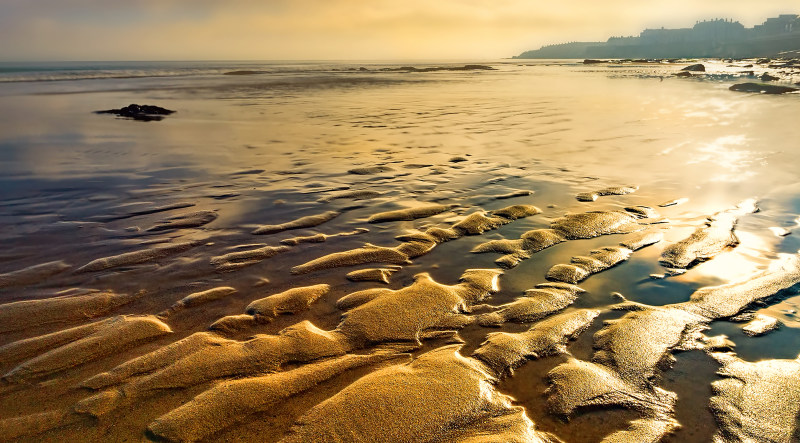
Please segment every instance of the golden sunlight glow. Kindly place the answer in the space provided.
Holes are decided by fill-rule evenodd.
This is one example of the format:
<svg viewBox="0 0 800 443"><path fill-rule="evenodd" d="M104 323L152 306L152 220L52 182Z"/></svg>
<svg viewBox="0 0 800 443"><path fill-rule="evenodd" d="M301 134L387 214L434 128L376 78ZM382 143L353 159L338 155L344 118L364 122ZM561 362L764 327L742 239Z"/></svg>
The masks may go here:
<svg viewBox="0 0 800 443"><path fill-rule="evenodd" d="M680 278L691 281L694 280L704 280L708 278L718 278L724 281L738 281L763 269L765 264L769 263L768 257L775 248L779 240L768 232L756 233L737 230L736 235L740 242L737 248L721 253L712 260L699 264Z"/></svg>
<svg viewBox="0 0 800 443"><path fill-rule="evenodd" d="M717 138L712 142L699 148L697 156L688 162L690 164L708 162L725 171L718 174L712 178L713 181L726 182L740 182L746 180L755 173L749 168L755 160L754 153L738 148L747 145L747 138L743 135L732 135Z"/></svg>
<svg viewBox="0 0 800 443"><path fill-rule="evenodd" d="M497 58L506 57L547 44L571 41L600 41L612 36L637 34L646 27L689 27L698 20L719 17L732 18L749 27L761 22L767 17L796 10L796 1L768 0L755 4L743 0L696 2L686 0L643 2L616 0L601 2L582 0L548 3L517 0L482 2L473 0L407 1L378 0L369 2L350 0L277 0L258 2L249 0L213 1L142 0L136 1L83 0L78 2L48 0L33 2L11 0L0 5L0 39L6 43L0 51L0 60L49 59L93 60L214 59L321 59L325 60Z"/></svg>

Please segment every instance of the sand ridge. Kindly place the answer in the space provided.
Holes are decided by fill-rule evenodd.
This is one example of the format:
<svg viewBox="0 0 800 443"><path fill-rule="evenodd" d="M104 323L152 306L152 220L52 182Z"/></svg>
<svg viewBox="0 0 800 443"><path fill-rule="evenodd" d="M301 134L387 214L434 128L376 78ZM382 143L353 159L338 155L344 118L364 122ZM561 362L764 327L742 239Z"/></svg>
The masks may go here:
<svg viewBox="0 0 800 443"><path fill-rule="evenodd" d="M265 425L271 441L326 441L336 438L359 441L559 441L558 430L544 429L500 384L525 372L526 361L548 359L547 390L538 393L550 416L573 418L592 408L622 407L633 411L635 418L602 437L604 441L656 441L681 428L676 416L677 395L660 386L659 377L679 350L700 349L711 354L734 349L733 341L701 334L712 321L730 318L800 281L797 256L786 256L745 280L695 290L688 300L659 306L624 300L601 304L596 290L605 270L631 262L658 264L656 256L675 250L715 250L708 260L730 245L735 219L755 210L754 203L719 212L689 240L663 241L672 223L635 194L600 189L597 195L608 195L587 212L585 203L575 203L571 192L565 194L568 208L532 206L535 193L500 184L512 177L504 175L458 192L441 192L426 186L413 206L398 210L394 190L350 190L345 182L314 183L303 202L275 201L284 222L244 231L259 214L232 217L216 206L152 221L150 231L124 231L113 224L134 217L146 217L181 208L159 203L105 224L137 250L91 260L72 274L65 259L2 274L11 287L67 278L94 286L162 274L181 284L151 293L103 291L66 293L43 292L48 298L0 303L0 323L17 338L0 347L4 362L3 389L13 393L33 383L59 384L62 376L77 384L61 404L0 419L0 429L27 442L41 435L56 436L89 422L113 422L132 415L143 438L171 441L216 440ZM728 411L737 394L719 389L719 433L735 433L739 417ZM469 157L435 173L451 180L475 173ZM462 266L488 258L467 253L503 253L494 265ZM260 171L235 176L248 184L261 180ZM590 359L569 347L594 345ZM546 250L560 259L526 260ZM497 198L486 199L485 186L498 186ZM749 398L734 406L749 415ZM400 174L379 180L413 181ZM252 234L267 235L263 243L252 243ZM596 318L621 312L601 325ZM343 202L370 199L373 206ZM503 200L513 198L519 203L502 207ZM517 289L503 290L506 281Z"/></svg>

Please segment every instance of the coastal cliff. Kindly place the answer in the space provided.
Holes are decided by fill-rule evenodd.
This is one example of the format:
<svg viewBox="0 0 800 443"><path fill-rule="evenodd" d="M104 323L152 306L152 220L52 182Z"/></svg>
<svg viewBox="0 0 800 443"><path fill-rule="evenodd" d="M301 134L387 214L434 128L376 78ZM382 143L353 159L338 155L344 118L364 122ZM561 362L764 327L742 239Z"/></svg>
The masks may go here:
<svg viewBox="0 0 800 443"><path fill-rule="evenodd" d="M646 29L637 36L623 37L612 37L604 42L573 42L544 46L537 50L527 51L512 58L521 59L577 58L668 58L717 57L734 58L767 57L782 55L795 55L800 53L800 16L795 14L786 14L767 19L763 24L748 28L736 21L721 19L699 22L691 28L669 29Z"/></svg>

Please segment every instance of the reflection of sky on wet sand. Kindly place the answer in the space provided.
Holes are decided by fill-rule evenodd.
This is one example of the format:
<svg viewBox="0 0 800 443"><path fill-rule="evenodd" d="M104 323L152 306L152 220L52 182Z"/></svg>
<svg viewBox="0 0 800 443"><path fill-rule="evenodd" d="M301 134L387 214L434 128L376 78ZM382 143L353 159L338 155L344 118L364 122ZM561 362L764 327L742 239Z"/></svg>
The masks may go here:
<svg viewBox="0 0 800 443"><path fill-rule="evenodd" d="M760 197L797 178L791 140L799 138L797 125L791 124L797 104L793 97L770 97L734 94L719 84L632 75L616 78L578 66L518 66L507 64L495 72L409 74L387 73L355 74L319 74L298 80L291 76L267 77L206 76L188 81L173 79L125 79L123 91L34 95L12 95L32 86L3 85L5 98L0 113L0 170L4 176L43 178L123 175L151 182L192 171L210 182L234 171L254 168L311 174L335 187L336 175L360 163L368 164L387 150L396 151L400 157L445 160L452 154L473 154L533 170L553 180L580 183L593 176L612 184L638 184L648 203L691 195L691 201L682 209L698 216L711 214L747 197ZM118 106L129 102L156 103L180 111L162 122L144 124L95 115L89 111ZM292 175L272 175L255 186L263 190L294 186ZM92 90L91 82L62 82L64 90ZM59 85L47 83L39 89L57 93ZM103 82L95 89L112 91L114 83Z"/></svg>
<svg viewBox="0 0 800 443"><path fill-rule="evenodd" d="M665 176L675 181L675 168L688 164L682 171L694 182L760 173L747 163L761 159L772 146L777 127L787 128L778 118L752 125L753 118L764 112L758 108L773 105L704 85L636 79L615 80L568 70L548 71L542 68L490 74L492 82L478 78L469 82L431 75L433 83L352 89L275 90L261 84L213 84L201 94L224 99L211 102L194 99L195 92L180 90L136 93L139 101L147 99L181 109L174 119L143 127L91 115L85 110L112 106L131 101L130 94L52 95L14 100L20 104L5 113L5 144L26 145L48 142L62 149L47 152L47 146L16 160L20 171L32 167L49 174L68 169L89 169L124 163L143 168L176 162L206 168L209 159L224 164L259 163L260 153L295 150L302 145L339 151L357 144L429 146L444 147L458 151L481 151L516 159L539 159L575 168L600 177L627 178L640 182ZM686 106L684 95L692 94L691 112L677 111ZM728 137L747 140L733 147ZM732 135L724 126L737 128ZM581 91L571 90L580 82ZM245 144L257 149L242 150Z"/></svg>
<svg viewBox="0 0 800 443"><path fill-rule="evenodd" d="M626 201L650 205L682 197L691 197L685 204L660 211L676 225L667 238L675 242L692 231L701 218L729 208L745 198L755 197L776 202L795 192L786 184L798 182L791 140L800 138L800 129L792 123L797 104L793 97L770 97L731 93L723 84L656 77L660 66L639 68L627 74L622 67L607 75L599 68L504 64L496 71L473 73L317 73L312 75L234 76L210 75L192 79L130 79L115 83L111 81L46 83L38 88L48 94L30 95L33 85L4 85L0 124L0 170L12 189L19 189L22 182L29 193L47 181L57 188L59 180L78 180L89 198L131 196L157 201L178 193L191 200L225 193L246 186L268 201L285 200L284 207L303 212L317 197L315 189L334 189L350 183L346 170L383 161L444 165L453 155L468 155L511 167L487 172L490 177L516 178L521 189L528 178L564 183L585 191L596 183L640 185L640 190ZM743 218L738 227L741 245L675 279L728 281L758 267L780 239L768 233L768 226L777 226L788 208L775 207ZM179 112L158 123L138 123L90 113L94 110L120 106L130 102L155 103ZM458 186L469 189L488 176L455 178L449 174L430 178L413 192L438 192L437 198L459 198ZM248 199L233 198L202 206L210 208L224 207L221 222L247 224L256 212ZM366 177L361 186L378 184L388 190L420 170L399 167L381 182ZM560 201L561 197L537 190L539 204ZM70 205L76 215L100 206L96 203ZM309 185L306 201L289 197ZM566 201L563 210L585 210L584 205ZM43 209L48 206L48 193L38 193ZM252 175L230 175L253 169L267 171Z"/></svg>
<svg viewBox="0 0 800 443"><path fill-rule="evenodd" d="M760 270L769 262L766 257L774 255L774 246L776 242L769 242L769 239L752 233L739 231L736 235L740 242L738 246L720 254L713 259L695 266L692 270L680 278L689 280L707 278L716 278L722 281L735 281Z"/></svg>
<svg viewBox="0 0 800 443"><path fill-rule="evenodd" d="M737 148L748 144L744 135L732 135L718 138L712 142L698 148L698 155L694 158L689 160L688 164L697 164L701 163L712 164L725 171L711 178L712 181L728 182L737 181L744 181L754 176L755 172L751 170L752 164L758 160L753 152L741 150Z"/></svg>

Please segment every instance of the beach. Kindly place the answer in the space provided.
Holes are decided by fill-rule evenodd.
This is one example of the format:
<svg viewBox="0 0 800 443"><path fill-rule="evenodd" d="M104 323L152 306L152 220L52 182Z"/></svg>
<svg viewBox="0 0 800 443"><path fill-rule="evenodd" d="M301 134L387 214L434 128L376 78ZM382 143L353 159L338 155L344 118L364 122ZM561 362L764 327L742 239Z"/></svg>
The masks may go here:
<svg viewBox="0 0 800 443"><path fill-rule="evenodd" d="M793 412L800 408L800 319L800 172L798 168L798 93L776 95L730 91L733 84L756 81L744 70L777 74L787 86L800 81L799 70L704 59L705 73L688 79L673 75L692 63L584 63L574 60L499 60L484 62L223 62L0 66L0 392L0 434L11 441L660 441L735 441L736 437L790 441L798 436ZM136 103L177 111L156 121L137 121L94 112ZM765 407L788 412L757 422Z"/></svg>

